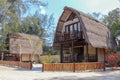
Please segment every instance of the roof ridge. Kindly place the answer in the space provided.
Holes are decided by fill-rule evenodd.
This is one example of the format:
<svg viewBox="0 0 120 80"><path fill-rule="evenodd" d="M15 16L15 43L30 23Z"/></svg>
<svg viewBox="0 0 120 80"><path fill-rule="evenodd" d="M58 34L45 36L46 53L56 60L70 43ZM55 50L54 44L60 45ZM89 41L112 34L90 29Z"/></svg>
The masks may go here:
<svg viewBox="0 0 120 80"><path fill-rule="evenodd" d="M79 14L90 19L100 23L106 26L105 23L102 22L89 15L83 12L78 10L71 7L64 6L66 7L63 9L68 9L66 8L74 10L78 12L79 12Z"/></svg>

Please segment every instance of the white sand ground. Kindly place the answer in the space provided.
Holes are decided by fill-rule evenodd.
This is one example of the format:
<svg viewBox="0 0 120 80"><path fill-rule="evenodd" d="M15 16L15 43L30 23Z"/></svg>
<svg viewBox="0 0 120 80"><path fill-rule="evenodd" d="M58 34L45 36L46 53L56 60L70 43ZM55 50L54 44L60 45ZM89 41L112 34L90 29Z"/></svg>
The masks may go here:
<svg viewBox="0 0 120 80"><path fill-rule="evenodd" d="M28 70L19 68L11 67L0 66L0 80L120 80L120 70L115 70L111 71L113 70L102 71L86 72L42 72L41 70L41 66L40 64L38 65L38 64L33 66L35 67L32 70Z"/></svg>

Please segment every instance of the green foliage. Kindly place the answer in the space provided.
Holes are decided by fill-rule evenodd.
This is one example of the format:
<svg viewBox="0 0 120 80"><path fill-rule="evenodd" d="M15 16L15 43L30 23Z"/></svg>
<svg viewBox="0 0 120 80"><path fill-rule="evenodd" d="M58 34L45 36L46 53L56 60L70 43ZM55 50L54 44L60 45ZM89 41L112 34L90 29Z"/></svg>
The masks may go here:
<svg viewBox="0 0 120 80"><path fill-rule="evenodd" d="M113 33L115 37L120 35L120 18L117 19L117 20L113 22L114 23L110 25L110 28Z"/></svg>
<svg viewBox="0 0 120 80"><path fill-rule="evenodd" d="M42 61L43 65L45 63L55 63L58 62L54 59L53 59L51 55L46 55L44 60Z"/></svg>
<svg viewBox="0 0 120 80"><path fill-rule="evenodd" d="M103 22L108 26L109 26L115 22L119 17L120 19L120 9L118 8L117 8L113 10L108 13L108 15L104 16L104 18Z"/></svg>
<svg viewBox="0 0 120 80"><path fill-rule="evenodd" d="M1 27L0 32L0 50L5 51L3 50L7 50L6 46L9 46L5 43L7 35L7 34L13 32L20 32L25 33L27 32L23 31L26 26L25 24L27 23L25 21L27 20L24 20L23 15L27 13L25 12L28 12L27 8L28 9L30 9L31 5L34 6L44 6L46 5L42 3L38 0L24 0L26 1L22 0L0 0L0 29ZM33 28L33 26L37 29L33 29L29 28L29 32L31 32L31 34L35 34L35 33L31 31L34 31L39 34L38 31L35 30L40 30L41 25L39 24L37 24L39 20L37 20L39 19L33 16L32 19L30 16L30 18L28 17L29 15L26 17L24 17L31 20L31 23L29 20L29 26L33 25L32 26Z"/></svg>
<svg viewBox="0 0 120 80"><path fill-rule="evenodd" d="M2 46L6 45L5 43L7 34L13 32L20 33L33 34L39 36L42 40L43 38L43 41L47 43L48 42L50 41L46 41L46 37L47 38L51 37L51 32L53 35L54 31L53 29L54 27L54 22L53 24L54 20L53 16L52 14L49 18L48 15L44 15L40 14L40 8L38 7L42 6L45 7L48 5L44 3L43 3L39 0L0 0L0 28L1 28L0 31L0 48L2 51L4 47L4 49L7 48ZM33 6L34 8L35 6L36 10L35 14L28 14L30 10L30 8L31 10ZM40 43L42 42L37 42ZM53 36L52 37L53 39Z"/></svg>
<svg viewBox="0 0 120 80"><path fill-rule="evenodd" d="M43 44L43 51L44 53L42 54L48 54L48 53L52 55L56 55L60 53L56 50L52 50L54 49L50 46L45 45L47 44Z"/></svg>
<svg viewBox="0 0 120 80"><path fill-rule="evenodd" d="M8 52L8 49L7 49L9 45L9 44L4 41L4 38L7 38L5 37L0 36L0 51Z"/></svg>
<svg viewBox="0 0 120 80"><path fill-rule="evenodd" d="M22 21L21 28L20 32L23 33L29 34L33 34L39 36L40 38L44 37L43 32L44 34L44 28L43 28L41 23L40 25L40 19L35 16L30 16L32 17L27 17Z"/></svg>

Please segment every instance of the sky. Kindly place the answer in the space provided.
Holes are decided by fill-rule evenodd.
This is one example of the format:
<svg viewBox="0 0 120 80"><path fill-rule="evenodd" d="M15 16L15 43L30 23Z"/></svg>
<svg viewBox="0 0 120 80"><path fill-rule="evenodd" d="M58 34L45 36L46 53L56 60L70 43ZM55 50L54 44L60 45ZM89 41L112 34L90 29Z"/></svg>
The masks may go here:
<svg viewBox="0 0 120 80"><path fill-rule="evenodd" d="M85 13L99 12L106 15L108 14L108 12L114 9L119 7L120 9L120 2L117 0L41 0L42 2L47 3L48 3L47 7L43 8L45 7L40 6L41 12L41 14L46 14L51 15L49 14L54 14L55 22L55 26L57 23L59 18L62 13L65 6L71 7L81 11Z"/></svg>

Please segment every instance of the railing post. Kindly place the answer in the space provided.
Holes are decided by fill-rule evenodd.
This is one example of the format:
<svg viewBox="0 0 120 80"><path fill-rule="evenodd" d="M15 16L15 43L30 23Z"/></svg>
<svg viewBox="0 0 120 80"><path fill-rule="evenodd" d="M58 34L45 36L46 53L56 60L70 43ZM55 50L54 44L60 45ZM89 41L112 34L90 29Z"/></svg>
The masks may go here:
<svg viewBox="0 0 120 80"><path fill-rule="evenodd" d="M42 72L44 72L44 64L42 64Z"/></svg>
<svg viewBox="0 0 120 80"><path fill-rule="evenodd" d="M30 71L32 68L32 62L30 62Z"/></svg>
<svg viewBox="0 0 120 80"><path fill-rule="evenodd" d="M86 44L86 62L88 62L89 57L89 53L88 44Z"/></svg>
<svg viewBox="0 0 120 80"><path fill-rule="evenodd" d="M63 44L61 44L60 47L60 62L63 63Z"/></svg>
<svg viewBox="0 0 120 80"><path fill-rule="evenodd" d="M98 48L95 48L96 56L96 61L98 61Z"/></svg>
<svg viewBox="0 0 120 80"><path fill-rule="evenodd" d="M1 59L2 60L4 60L4 52L2 52Z"/></svg>
<svg viewBox="0 0 120 80"><path fill-rule="evenodd" d="M73 72L77 71L75 69L75 63L73 63Z"/></svg>
<svg viewBox="0 0 120 80"><path fill-rule="evenodd" d="M104 50L104 69L103 69L105 72L105 61L106 59L105 56L106 58L105 53L105 48Z"/></svg>

